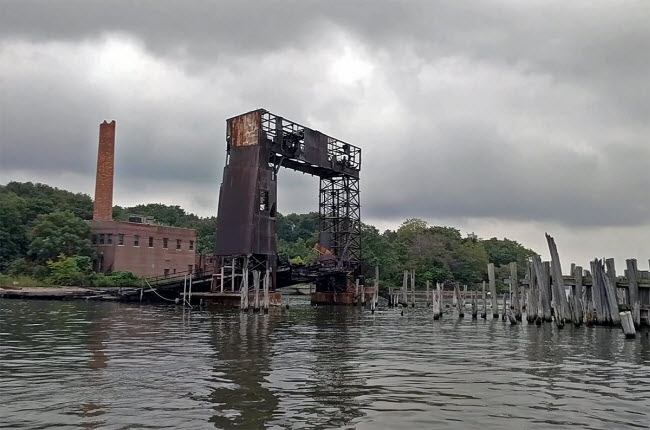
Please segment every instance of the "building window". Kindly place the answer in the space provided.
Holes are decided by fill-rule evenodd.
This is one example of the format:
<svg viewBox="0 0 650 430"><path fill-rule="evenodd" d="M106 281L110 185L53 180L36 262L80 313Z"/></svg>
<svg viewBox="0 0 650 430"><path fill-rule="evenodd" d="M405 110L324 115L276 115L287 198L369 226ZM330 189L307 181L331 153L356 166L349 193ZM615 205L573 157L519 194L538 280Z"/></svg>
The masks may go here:
<svg viewBox="0 0 650 430"><path fill-rule="evenodd" d="M164 276L167 277L169 276L169 273L170 269L164 269Z"/></svg>
<svg viewBox="0 0 650 430"><path fill-rule="evenodd" d="M124 234L118 234L118 245L120 246L124 246Z"/></svg>
<svg viewBox="0 0 650 430"><path fill-rule="evenodd" d="M193 265L189 264L191 265L188 265L188 272L191 273L193 272Z"/></svg>
<svg viewBox="0 0 650 430"><path fill-rule="evenodd" d="M176 249L179 250L181 249L182 240L177 239L176 244Z"/></svg>
<svg viewBox="0 0 650 430"><path fill-rule="evenodd" d="M163 238L163 248L166 249L168 248L168 238Z"/></svg>
<svg viewBox="0 0 650 430"><path fill-rule="evenodd" d="M97 244L97 235L95 234L94 233L91 237L92 244L95 245Z"/></svg>
<svg viewBox="0 0 650 430"><path fill-rule="evenodd" d="M105 234L99 234L99 245L104 245L105 243Z"/></svg>
<svg viewBox="0 0 650 430"><path fill-rule="evenodd" d="M264 189L260 190L260 197L259 210L262 211L268 211L269 209L269 204L268 197L269 199L269 194L268 190L262 190Z"/></svg>
<svg viewBox="0 0 650 430"><path fill-rule="evenodd" d="M139 247L139 243L140 237L139 235L134 235L134 242L133 246L135 247Z"/></svg>
<svg viewBox="0 0 650 430"><path fill-rule="evenodd" d="M107 245L112 245L113 241L113 234L107 234Z"/></svg>
<svg viewBox="0 0 650 430"><path fill-rule="evenodd" d="M194 242L195 241L191 240L189 242L189 250L193 250L194 248Z"/></svg>
<svg viewBox="0 0 650 430"><path fill-rule="evenodd" d="M153 248L154 244L154 237L149 236L151 237L149 237L149 242L148 246L151 248Z"/></svg>

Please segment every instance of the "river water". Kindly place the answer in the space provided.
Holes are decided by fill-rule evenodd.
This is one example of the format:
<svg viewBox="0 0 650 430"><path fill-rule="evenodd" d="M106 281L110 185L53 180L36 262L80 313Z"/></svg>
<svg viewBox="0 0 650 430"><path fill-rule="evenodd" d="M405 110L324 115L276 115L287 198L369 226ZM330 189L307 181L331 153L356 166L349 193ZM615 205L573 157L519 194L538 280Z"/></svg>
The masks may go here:
<svg viewBox="0 0 650 430"><path fill-rule="evenodd" d="M290 310L273 309L269 315L243 314L238 311L184 311L181 307L114 303L0 300L0 428L111 428L360 428L458 428L541 429L570 427L600 429L650 427L650 339L645 331L635 340L625 340L619 329L568 327L559 332L552 324L510 326L499 320L460 320L450 315L436 322L427 308L408 309L402 317L397 309L382 309L374 315L353 308L311 307L305 302L293 305Z"/></svg>

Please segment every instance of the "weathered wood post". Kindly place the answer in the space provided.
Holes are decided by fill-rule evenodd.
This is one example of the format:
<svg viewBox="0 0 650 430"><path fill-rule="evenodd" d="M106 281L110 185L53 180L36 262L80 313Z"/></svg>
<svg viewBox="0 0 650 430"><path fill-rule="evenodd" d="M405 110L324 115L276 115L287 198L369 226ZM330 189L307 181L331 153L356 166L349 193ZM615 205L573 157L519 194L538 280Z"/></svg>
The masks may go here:
<svg viewBox="0 0 650 430"><path fill-rule="evenodd" d="M636 259L626 259L627 270L629 303L634 324L636 327L640 326L640 305L638 283L639 276Z"/></svg>
<svg viewBox="0 0 650 430"><path fill-rule="evenodd" d="M595 312L595 322L598 324L606 324L609 319L609 313L607 310L607 303L605 297L605 293L600 274L601 270L600 260L596 259L590 262L592 276L592 286L591 290Z"/></svg>
<svg viewBox="0 0 650 430"><path fill-rule="evenodd" d="M517 263L512 261L509 265L510 270L510 274L511 283L510 281L511 290L513 294L512 299L511 306L514 310L514 315L516 320L521 321L522 317L520 310L519 292Z"/></svg>
<svg viewBox="0 0 650 430"><path fill-rule="evenodd" d="M486 283L484 280L482 283L482 297L483 307L483 311L480 316L484 319L488 318L487 317L487 307L486 288Z"/></svg>
<svg viewBox="0 0 650 430"><path fill-rule="evenodd" d="M634 338L636 334L632 314L630 311L619 312L619 316L621 321L621 325L626 338Z"/></svg>
<svg viewBox="0 0 650 430"><path fill-rule="evenodd" d="M573 274L574 274L575 284L573 288L573 310L574 312L572 317L574 326L580 325L584 320L582 299L583 281L583 270L581 266L575 266Z"/></svg>
<svg viewBox="0 0 650 430"><path fill-rule="evenodd" d="M224 266L222 263L220 270L220 292L223 293L224 291L224 275L225 273Z"/></svg>
<svg viewBox="0 0 650 430"><path fill-rule="evenodd" d="M549 275L549 267L548 262L542 262L539 255L532 255L532 263L536 276L537 282L539 289L539 316L541 320L548 321L552 321L550 310L550 298Z"/></svg>
<svg viewBox="0 0 650 430"><path fill-rule="evenodd" d="M507 308L506 299L507 295L505 292L503 295L503 306L502 315L502 319L504 322L507 318L507 313L508 315Z"/></svg>
<svg viewBox="0 0 650 430"><path fill-rule="evenodd" d="M260 308L260 271L256 269L253 273L254 295L253 312L255 313L259 312Z"/></svg>
<svg viewBox="0 0 650 430"><path fill-rule="evenodd" d="M464 285L463 286L463 309L465 309L465 305L467 304L467 284L466 284Z"/></svg>
<svg viewBox="0 0 650 430"><path fill-rule="evenodd" d="M430 304L429 295L430 283L428 279L426 282L426 306L429 307L431 303Z"/></svg>
<svg viewBox="0 0 650 430"><path fill-rule="evenodd" d="M186 293L187 283L187 274L184 275L183 292L183 307L185 307L187 299Z"/></svg>
<svg viewBox="0 0 650 430"><path fill-rule="evenodd" d="M271 270L267 269L266 270L264 281L264 313L268 315L270 302L269 292L270 276L270 271Z"/></svg>
<svg viewBox="0 0 650 430"><path fill-rule="evenodd" d="M616 290L616 281L615 264L613 258L610 258L605 261L607 268L607 276L603 272L604 283L606 291L611 318L612 323L616 325L620 324L620 316L617 299Z"/></svg>
<svg viewBox="0 0 650 430"><path fill-rule="evenodd" d="M231 261L231 292L234 292L235 290L235 258L233 257Z"/></svg>
<svg viewBox="0 0 650 430"><path fill-rule="evenodd" d="M432 309L433 319L438 321L439 317L438 312L439 308L437 291L434 289L432 292L432 301L431 299L432 305Z"/></svg>
<svg viewBox="0 0 650 430"><path fill-rule="evenodd" d="M492 310L493 318L498 318L498 304L496 288L496 283L494 267L494 263L489 263L488 268L489 288L491 296Z"/></svg>
<svg viewBox="0 0 650 430"><path fill-rule="evenodd" d="M439 317L441 318L443 317L444 307L444 283L439 283L437 284L438 288L439 306Z"/></svg>
<svg viewBox="0 0 650 430"><path fill-rule="evenodd" d="M240 289L240 293L242 294L243 298L243 310L248 312L249 308L249 271L247 265L242 274L242 281Z"/></svg>
<svg viewBox="0 0 650 430"><path fill-rule="evenodd" d="M408 304L407 290L408 282L408 271L404 269L403 282L402 288L401 295L402 293L401 301L404 307Z"/></svg>
<svg viewBox="0 0 650 430"><path fill-rule="evenodd" d="M459 318L464 318L464 308L462 302L460 298L460 287L459 283L455 283L454 288L455 295L457 299L456 301L458 313L459 313Z"/></svg>
<svg viewBox="0 0 650 430"><path fill-rule="evenodd" d="M553 301L556 311L556 320L558 327L563 326L566 321L570 321L571 317L568 313L568 306L565 289L564 282L559 255L554 239L547 233L545 234L552 260L551 266L553 282Z"/></svg>
<svg viewBox="0 0 650 430"><path fill-rule="evenodd" d="M472 319L477 319L478 310L477 308L477 304L476 291L472 291Z"/></svg>
<svg viewBox="0 0 650 430"><path fill-rule="evenodd" d="M377 305L378 300L379 280L379 267L377 266L375 267L374 288L373 295L371 305L371 313L375 314L374 313Z"/></svg>
<svg viewBox="0 0 650 430"><path fill-rule="evenodd" d="M412 269L411 274L411 281L412 301L412 307L415 307L416 303L415 283L415 269Z"/></svg>

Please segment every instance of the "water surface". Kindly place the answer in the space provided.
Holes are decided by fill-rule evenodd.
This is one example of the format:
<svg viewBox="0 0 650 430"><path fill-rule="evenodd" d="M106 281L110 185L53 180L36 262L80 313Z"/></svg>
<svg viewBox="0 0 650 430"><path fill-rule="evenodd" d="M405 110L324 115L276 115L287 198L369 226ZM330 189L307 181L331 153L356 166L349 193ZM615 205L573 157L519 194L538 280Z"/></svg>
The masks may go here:
<svg viewBox="0 0 650 430"><path fill-rule="evenodd" d="M497 320L458 319L448 314L440 321L433 321L429 308L409 309L403 317L396 309L383 309L374 315L354 308L310 307L306 301L287 310L273 309L269 315L243 314L237 311L186 311L181 307L74 301L0 300L0 428L111 428L360 428L459 428L540 429L569 427L601 429L647 427L650 413L650 340L645 332L635 340L625 340L619 329L572 327L559 331L550 324L511 326Z"/></svg>

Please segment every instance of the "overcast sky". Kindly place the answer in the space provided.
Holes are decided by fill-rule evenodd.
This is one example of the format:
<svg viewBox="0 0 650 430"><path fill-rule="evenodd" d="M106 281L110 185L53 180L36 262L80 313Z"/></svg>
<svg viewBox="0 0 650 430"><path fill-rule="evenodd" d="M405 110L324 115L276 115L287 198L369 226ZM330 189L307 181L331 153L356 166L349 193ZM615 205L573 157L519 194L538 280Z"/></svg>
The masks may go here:
<svg viewBox="0 0 650 430"><path fill-rule="evenodd" d="M420 217L434 224L450 225L486 238L494 236L513 238L547 256L544 232L555 235L563 261L587 265L590 257L615 256L620 270L626 258L638 258L640 268L647 269L650 250L650 1L533 1L359 2L77 1L3 0L0 6L0 181L38 181L70 190L93 194L99 122L117 120L115 202L121 206L153 201L179 205L201 215L215 215L225 153L225 118L260 107L362 147L362 218L380 228L396 228L405 218ZM284 213L317 210L317 179L282 170L279 183L279 210Z"/></svg>

